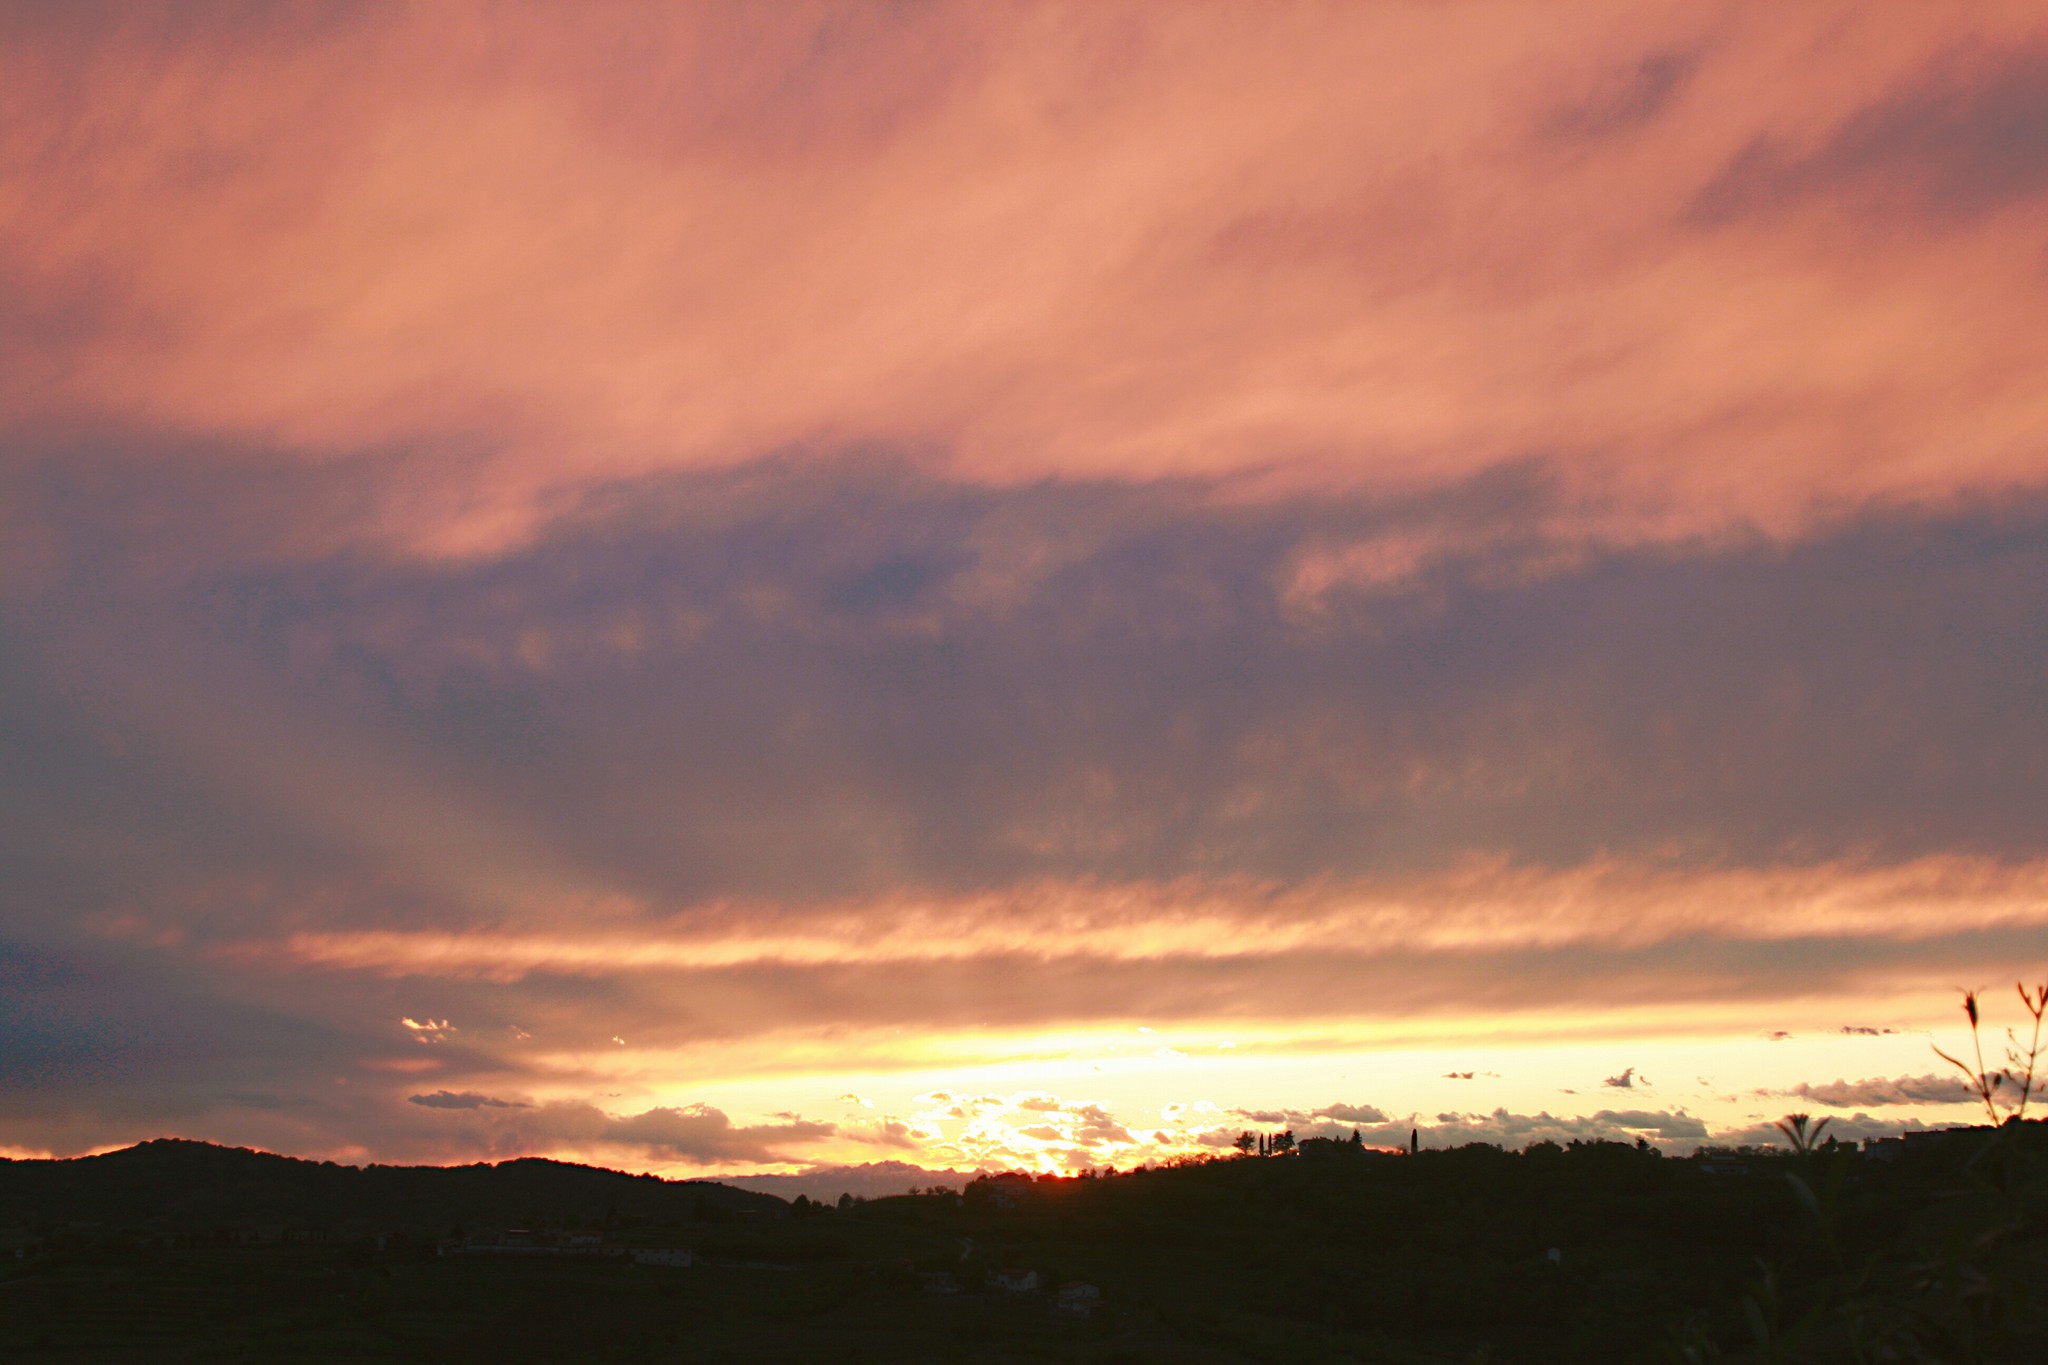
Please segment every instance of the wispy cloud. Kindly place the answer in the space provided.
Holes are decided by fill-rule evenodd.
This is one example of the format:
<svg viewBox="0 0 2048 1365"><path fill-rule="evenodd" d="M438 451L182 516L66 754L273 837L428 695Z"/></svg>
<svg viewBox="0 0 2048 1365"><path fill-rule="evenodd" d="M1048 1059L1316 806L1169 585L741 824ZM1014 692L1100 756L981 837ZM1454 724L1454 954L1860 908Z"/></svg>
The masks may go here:
<svg viewBox="0 0 2048 1365"><path fill-rule="evenodd" d="M1712 222L1776 212L1816 199L1845 199L1858 211L1895 212L1903 208L1948 226L2048 196L2048 141L2039 132L2048 115L2048 45L2037 43L2014 48L1989 44L1962 44L1945 52L1836 126L1816 148L1806 134L1756 137L1701 192L1692 209L1698 218Z"/></svg>

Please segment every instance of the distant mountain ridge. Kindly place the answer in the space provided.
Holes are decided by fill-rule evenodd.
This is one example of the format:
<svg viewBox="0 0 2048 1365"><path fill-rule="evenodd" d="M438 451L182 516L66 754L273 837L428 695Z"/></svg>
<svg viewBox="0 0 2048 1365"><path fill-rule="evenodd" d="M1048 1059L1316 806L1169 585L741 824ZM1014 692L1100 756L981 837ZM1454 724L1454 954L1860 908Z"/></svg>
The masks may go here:
<svg viewBox="0 0 2048 1365"><path fill-rule="evenodd" d="M788 1206L773 1195L710 1181L675 1181L535 1157L463 1166L348 1166L181 1139L158 1139L102 1155L64 1159L0 1160L0 1226L100 1225L111 1231L193 1235L264 1228L313 1233L400 1232L418 1236L443 1235L457 1228L601 1222L619 1218L668 1223L777 1215Z"/></svg>
<svg viewBox="0 0 2048 1365"><path fill-rule="evenodd" d="M801 1194L814 1201L833 1202L843 1193L862 1199L901 1195L914 1188L922 1190L936 1187L958 1191L986 1172L945 1168L929 1169L894 1160L846 1165L817 1165L792 1174L726 1175L716 1179L741 1189L773 1194L792 1201Z"/></svg>

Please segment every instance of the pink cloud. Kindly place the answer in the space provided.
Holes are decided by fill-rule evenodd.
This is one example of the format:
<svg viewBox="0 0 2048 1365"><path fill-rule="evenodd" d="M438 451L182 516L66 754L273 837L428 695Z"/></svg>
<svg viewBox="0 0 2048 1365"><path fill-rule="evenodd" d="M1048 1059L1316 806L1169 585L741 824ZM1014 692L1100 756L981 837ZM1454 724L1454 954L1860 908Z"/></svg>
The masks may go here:
<svg viewBox="0 0 2048 1365"><path fill-rule="evenodd" d="M1973 99L1995 119L2017 53L2045 32L2028 10L1891 8L1883 24L1842 26L1824 6L1715 17L1675 4L1582 8L1569 26L1520 5L1477 19L1379 7L1060 11L1023 9L579 11L459 7L367 13L341 25L132 24L85 40L30 28L0 46L8 94L0 152L16 190L0 219L0 269L36 319L0 399L6 421L135 420L291 449L302 459L425 442L492 468L396 511L413 543L452 549L498 542L544 511L541 490L660 467L732 462L773 449L876 441L925 451L985 478L1258 470L1264 478L1404 487L1443 481L1531 451L1555 452L1580 516L1634 535L1800 520L1815 500L1941 495L2041 476L2029 430L2042 286L2032 263L2042 204L2012 150L1975 135ZM1869 220L1825 178L1923 177L1940 147L1966 149L1983 209L1964 226ZM1797 214L1689 222L1686 209L1757 146L1810 192Z"/></svg>

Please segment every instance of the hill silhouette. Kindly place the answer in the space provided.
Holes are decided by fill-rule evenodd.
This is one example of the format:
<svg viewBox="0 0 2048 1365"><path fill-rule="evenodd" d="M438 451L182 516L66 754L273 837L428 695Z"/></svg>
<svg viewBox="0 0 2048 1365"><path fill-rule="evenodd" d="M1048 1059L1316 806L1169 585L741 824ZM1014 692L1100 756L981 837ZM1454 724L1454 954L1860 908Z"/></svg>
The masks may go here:
<svg viewBox="0 0 2048 1365"><path fill-rule="evenodd" d="M180 1139L159 1139L114 1152L73 1159L0 1161L0 1226L97 1225L114 1234L197 1235L265 1229L347 1236L381 1232L440 1237L458 1229L533 1223L594 1225L608 1219L668 1223L774 1214L786 1206L780 1198L707 1181L674 1181L535 1157L455 1167L373 1165L356 1167Z"/></svg>
<svg viewBox="0 0 2048 1365"><path fill-rule="evenodd" d="M0 1360L164 1359L429 1362L710 1361L1072 1362L1076 1365L1305 1360L1411 1365L1709 1362L2034 1361L2048 1316L2048 1124L2014 1121L1857 1147L1804 1137L1801 1150L1718 1150L1672 1159L1645 1145L1540 1143L1518 1153L1482 1144L1401 1156L1319 1139L1240 1156L1076 1177L995 1174L951 1191L824 1203L533 1159L460 1167L348 1167L192 1142L160 1141L88 1159L0 1162L0 1228L20 1251L0 1258ZM549 1255L488 1252L543 1244L504 1238L512 1227L550 1230Z"/></svg>

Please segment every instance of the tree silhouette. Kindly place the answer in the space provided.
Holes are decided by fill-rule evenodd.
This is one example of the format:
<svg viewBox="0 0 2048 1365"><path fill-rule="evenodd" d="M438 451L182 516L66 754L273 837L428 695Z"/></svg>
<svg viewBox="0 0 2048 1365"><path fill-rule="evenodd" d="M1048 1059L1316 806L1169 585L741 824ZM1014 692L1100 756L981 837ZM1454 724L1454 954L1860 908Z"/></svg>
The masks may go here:
<svg viewBox="0 0 2048 1365"><path fill-rule="evenodd" d="M1815 1123L1808 1114L1796 1113L1788 1115L1782 1120L1774 1122L1774 1126L1788 1138L1796 1152L1802 1155L1810 1154L1817 1148L1822 1130L1833 1120L1829 1117L1823 1117Z"/></svg>

